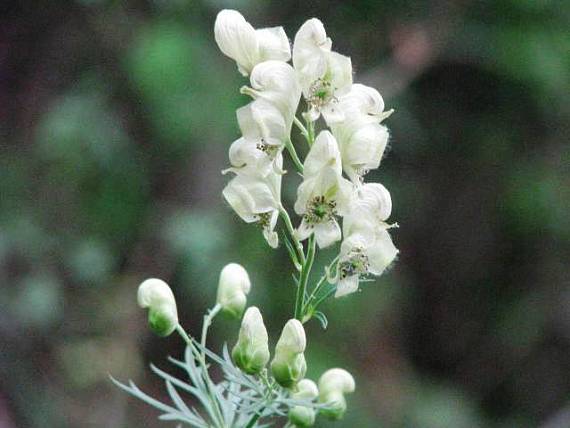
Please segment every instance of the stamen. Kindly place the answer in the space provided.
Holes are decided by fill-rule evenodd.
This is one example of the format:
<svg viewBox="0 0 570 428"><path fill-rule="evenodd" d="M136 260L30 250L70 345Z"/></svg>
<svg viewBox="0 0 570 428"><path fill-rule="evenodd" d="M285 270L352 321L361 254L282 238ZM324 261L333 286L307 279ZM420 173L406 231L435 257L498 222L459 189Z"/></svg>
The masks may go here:
<svg viewBox="0 0 570 428"><path fill-rule="evenodd" d="M328 221L334 221L335 216L337 215L336 210L336 200L328 200L323 196L315 196L307 205L307 209L304 218L308 225L313 226L314 224L321 223Z"/></svg>

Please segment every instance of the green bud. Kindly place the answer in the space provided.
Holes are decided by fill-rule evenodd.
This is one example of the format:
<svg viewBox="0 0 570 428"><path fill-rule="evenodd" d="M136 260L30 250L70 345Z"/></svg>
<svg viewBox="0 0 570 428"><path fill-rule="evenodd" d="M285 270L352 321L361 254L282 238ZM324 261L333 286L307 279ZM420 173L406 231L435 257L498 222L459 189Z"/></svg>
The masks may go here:
<svg viewBox="0 0 570 428"><path fill-rule="evenodd" d="M343 369L337 368L333 368L324 373L319 380L319 402L326 404L326 407L319 412L330 419L337 420L342 418L347 408L347 404L344 395L355 391L355 383L354 379L350 373Z"/></svg>
<svg viewBox="0 0 570 428"><path fill-rule="evenodd" d="M265 367L270 358L268 343L268 335L261 313L257 307L251 307L246 310L244 315L239 333L238 340L232 351L232 357L236 365L247 374L257 374Z"/></svg>
<svg viewBox="0 0 570 428"><path fill-rule="evenodd" d="M151 329L158 335L164 337L169 336L176 328L178 324L178 318L175 298L168 284L159 279L147 279L138 287L137 299L139 306L143 308L148 308L148 322Z"/></svg>
<svg viewBox="0 0 570 428"><path fill-rule="evenodd" d="M241 317L246 306L247 296L251 287L251 283L247 271L240 265L236 263L230 263L223 268L220 274L217 296L217 302L222 308L223 312L237 318Z"/></svg>
<svg viewBox="0 0 570 428"><path fill-rule="evenodd" d="M284 327L275 349L275 356L271 364L271 368L273 376L280 385L286 388L293 388L305 375L307 367L304 355L303 353L306 347L306 339L305 332L301 323L297 319L292 319L288 321Z"/></svg>
<svg viewBox="0 0 570 428"><path fill-rule="evenodd" d="M303 428L312 426L314 424L316 416L316 411L313 407L302 406L298 405L290 409L288 416L291 423L298 428ZM304 400L311 401L318 396L318 389L315 383L311 380L307 379L302 379L297 385L297 391L291 393L291 398L298 400Z"/></svg>

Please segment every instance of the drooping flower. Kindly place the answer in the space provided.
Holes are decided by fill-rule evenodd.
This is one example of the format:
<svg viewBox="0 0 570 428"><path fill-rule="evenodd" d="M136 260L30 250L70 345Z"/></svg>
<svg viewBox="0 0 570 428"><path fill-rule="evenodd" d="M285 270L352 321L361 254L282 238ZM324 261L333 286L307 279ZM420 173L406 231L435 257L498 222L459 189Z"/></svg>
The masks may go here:
<svg viewBox="0 0 570 428"><path fill-rule="evenodd" d="M275 349L275 355L271 365L272 374L277 382L282 386L286 388L292 388L304 377L307 367L304 355L306 344L306 338L304 329L301 323L295 319L291 319L285 325L282 332Z"/></svg>
<svg viewBox="0 0 570 428"><path fill-rule="evenodd" d="M262 229L263 236L271 247L276 248L278 244L278 236L274 229L277 222L279 213L281 193L281 187L282 175L272 171L265 175L248 170L240 171L238 170L235 177L227 184L222 193L225 199L239 216L247 223L257 223ZM282 155L279 153L275 161L278 168L282 168Z"/></svg>
<svg viewBox="0 0 570 428"><path fill-rule="evenodd" d="M251 288L251 284L249 276L244 267L236 263L230 263L225 266L220 273L217 295L217 303L221 306L223 311L237 318L241 316L245 308L248 294Z"/></svg>
<svg viewBox="0 0 570 428"><path fill-rule="evenodd" d="M140 307L148 309L148 322L151 329L158 335L163 337L168 336L175 330L178 325L178 318L175 298L170 288L167 283L159 279L152 278L144 281L140 284L137 294L137 300Z"/></svg>
<svg viewBox="0 0 570 428"><path fill-rule="evenodd" d="M305 160L302 184L298 187L297 198L294 208L297 214L302 215L302 221L297 231L299 239L303 240L307 238L313 233L320 248L324 248L341 239L341 230L336 218L339 215L343 216L346 211L352 190L352 184L342 177L342 169L340 155L336 141L329 131L322 131L311 148Z"/></svg>
<svg viewBox="0 0 570 428"><path fill-rule="evenodd" d="M215 39L221 51L227 56L236 61L239 72L246 77L258 63L269 60L290 61L291 55L289 41L282 27L266 28L255 30L238 11L226 9L219 12L216 19L214 29Z"/></svg>
<svg viewBox="0 0 570 428"><path fill-rule="evenodd" d="M322 114L329 125L330 124L343 119L342 113L338 108L338 98L350 89L352 82L352 66L350 58L331 51L332 41L327 36L322 21L312 17L301 26L296 35L293 46L293 64L298 74L305 98L309 106L308 115L309 120L314 121Z"/></svg>
<svg viewBox="0 0 570 428"><path fill-rule="evenodd" d="M339 99L338 108L342 113L343 119L331 124L331 130L337 139L342 158L343 169L353 182L361 181L362 177L370 170L378 168L387 145L389 134L387 128L380 122L390 115L391 111L384 113L384 103L380 94L373 88L359 84L353 84L350 91Z"/></svg>
<svg viewBox="0 0 570 428"><path fill-rule="evenodd" d="M313 426L316 418L316 410L311 407L298 405L291 408L288 414L289 420L295 427L302 428ZM319 392L316 383L309 379L302 379L297 385L297 390L291 393L291 398L298 400L305 400L309 401L318 397Z"/></svg>
<svg viewBox="0 0 570 428"><path fill-rule="evenodd" d="M355 382L353 377L350 373L343 369L338 368L334 368L326 371L320 378L318 383L319 397L319 402L326 404L325 408L321 410L322 414L331 419L336 420L342 418L346 410L347 406L346 400L344 396L345 394L354 392L355 388Z"/></svg>
<svg viewBox="0 0 570 428"><path fill-rule="evenodd" d="M268 343L268 334L264 324L262 315L257 307L249 307L245 312L240 329L237 343L232 350L232 357L235 363L240 369L249 374L257 374L266 366L270 358Z"/></svg>

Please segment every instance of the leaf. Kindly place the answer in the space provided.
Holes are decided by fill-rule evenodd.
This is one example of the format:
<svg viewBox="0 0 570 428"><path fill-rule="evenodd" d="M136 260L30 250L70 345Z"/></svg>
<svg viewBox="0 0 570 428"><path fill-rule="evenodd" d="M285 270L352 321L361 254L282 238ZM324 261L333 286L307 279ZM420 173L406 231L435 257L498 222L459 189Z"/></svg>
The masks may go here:
<svg viewBox="0 0 570 428"><path fill-rule="evenodd" d="M323 312L319 311L314 311L316 312L312 315L320 322L323 329L326 330L328 325L328 320L326 316Z"/></svg>

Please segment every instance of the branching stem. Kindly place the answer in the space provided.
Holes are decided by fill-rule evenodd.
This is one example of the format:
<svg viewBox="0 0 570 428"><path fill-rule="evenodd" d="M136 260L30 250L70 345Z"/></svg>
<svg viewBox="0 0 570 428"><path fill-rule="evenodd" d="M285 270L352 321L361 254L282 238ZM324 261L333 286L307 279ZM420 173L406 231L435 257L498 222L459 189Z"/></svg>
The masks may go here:
<svg viewBox="0 0 570 428"><path fill-rule="evenodd" d="M305 294L308 281L310 273L314 259L316 250L316 243L315 238L313 233L309 238L307 258L302 268L300 277L299 284L296 295L295 312L295 318L302 322L304 317L305 298Z"/></svg>

